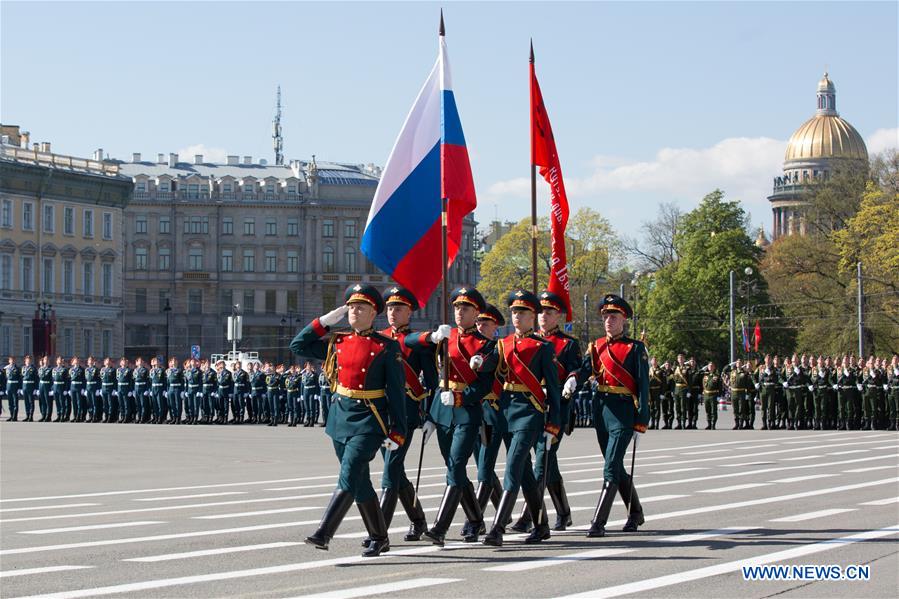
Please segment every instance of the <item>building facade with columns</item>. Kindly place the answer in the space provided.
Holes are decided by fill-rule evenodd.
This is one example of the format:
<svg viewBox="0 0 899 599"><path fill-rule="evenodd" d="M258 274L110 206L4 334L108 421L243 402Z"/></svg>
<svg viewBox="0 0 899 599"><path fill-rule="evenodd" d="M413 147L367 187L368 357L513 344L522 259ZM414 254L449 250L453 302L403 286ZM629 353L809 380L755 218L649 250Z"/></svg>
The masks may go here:
<svg viewBox="0 0 899 599"><path fill-rule="evenodd" d="M132 180L121 175L116 166L97 160L53 154L49 143L29 144L28 135L14 126L4 126L0 155L0 355L20 358L24 355L35 353L33 319L46 315L53 324L51 342L56 354L67 358L75 355L118 356L123 352L124 321L123 284L123 213L131 197ZM46 309L39 312L38 305L43 304Z"/></svg>
<svg viewBox="0 0 899 599"><path fill-rule="evenodd" d="M124 266L126 355L165 355L167 337L170 355L187 357L192 345L198 345L203 358L232 348L226 337L226 317L236 310L243 318L241 349L260 352L262 359L290 361L287 345L300 326L341 304L345 287L358 281L385 287L392 281L366 259L358 248L380 173L378 167L317 161L294 161L284 165L272 165L248 157L229 156L224 164L208 162L198 155L186 162L175 154L159 154L154 162L134 153L131 161L110 161L134 182L134 197L123 217L126 241ZM471 216L465 222L462 249L450 273L450 285L475 283L480 277L473 246L475 223ZM439 298L434 297L414 316L413 327L434 326L440 321Z"/></svg>
<svg viewBox="0 0 899 599"><path fill-rule="evenodd" d="M807 202L803 197L813 185L827 179L836 170L866 165L868 158L867 148L859 132L837 112L835 86L826 72L817 85L815 114L798 128L791 137L786 149L782 175L774 178L773 193L767 198L771 202L773 217L773 241L791 234L805 234L809 229L806 212Z"/></svg>

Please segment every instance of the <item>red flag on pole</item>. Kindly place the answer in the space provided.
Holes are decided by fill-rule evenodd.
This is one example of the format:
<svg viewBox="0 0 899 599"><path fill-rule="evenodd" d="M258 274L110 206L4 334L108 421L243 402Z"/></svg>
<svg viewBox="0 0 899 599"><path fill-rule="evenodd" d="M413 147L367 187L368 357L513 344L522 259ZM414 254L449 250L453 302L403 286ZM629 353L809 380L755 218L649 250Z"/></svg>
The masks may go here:
<svg viewBox="0 0 899 599"><path fill-rule="evenodd" d="M569 208L558 155L551 127L535 72L533 56L533 49L531 49L530 74L531 138L531 165L539 168L540 174L550 186L551 196L551 260L548 290L559 295L565 301L567 308L567 320L571 321L573 317L569 293L570 282L567 270L567 262L565 244L565 232L569 216Z"/></svg>
<svg viewBox="0 0 899 599"><path fill-rule="evenodd" d="M759 321L757 320L754 330L753 335L754 351L758 351L761 340L761 331Z"/></svg>

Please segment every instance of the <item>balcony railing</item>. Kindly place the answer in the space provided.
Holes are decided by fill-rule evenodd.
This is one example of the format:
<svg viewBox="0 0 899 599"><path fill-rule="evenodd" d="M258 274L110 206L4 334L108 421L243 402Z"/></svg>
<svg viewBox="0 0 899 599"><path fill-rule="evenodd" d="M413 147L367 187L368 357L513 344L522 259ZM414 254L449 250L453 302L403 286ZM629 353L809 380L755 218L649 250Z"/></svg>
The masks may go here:
<svg viewBox="0 0 899 599"><path fill-rule="evenodd" d="M99 175L114 177L119 177L119 166L115 164L109 164L102 161L38 151L36 146L32 149L21 148L15 146L3 145L0 149L0 154L6 158L21 162L54 168L67 169Z"/></svg>

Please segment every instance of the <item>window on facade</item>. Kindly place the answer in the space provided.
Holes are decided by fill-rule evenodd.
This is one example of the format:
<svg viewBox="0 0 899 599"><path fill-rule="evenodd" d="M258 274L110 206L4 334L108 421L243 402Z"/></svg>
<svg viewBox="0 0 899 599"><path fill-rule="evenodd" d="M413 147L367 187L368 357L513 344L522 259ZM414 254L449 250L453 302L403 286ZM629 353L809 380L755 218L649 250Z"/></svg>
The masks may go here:
<svg viewBox="0 0 899 599"><path fill-rule="evenodd" d="M171 234L171 227L170 216L160 216L158 226L159 224L159 234Z"/></svg>
<svg viewBox="0 0 899 599"><path fill-rule="evenodd" d="M233 303L233 290L229 289L221 289L219 311L222 314L230 314Z"/></svg>
<svg viewBox="0 0 899 599"><path fill-rule="evenodd" d="M54 259L50 258L43 258L43 278L42 291L45 293L54 293Z"/></svg>
<svg viewBox="0 0 899 599"><path fill-rule="evenodd" d="M32 347L33 343L32 328L29 326L24 326L22 330L23 348L23 353L28 354L32 353L33 349Z"/></svg>
<svg viewBox="0 0 899 599"><path fill-rule="evenodd" d="M274 219L267 219L265 227L265 236L277 236L277 221Z"/></svg>
<svg viewBox="0 0 899 599"><path fill-rule="evenodd" d="M23 207L22 216L22 226L23 230L28 231L34 231L34 207L33 203L29 202L23 202L22 207Z"/></svg>
<svg viewBox="0 0 899 599"><path fill-rule="evenodd" d="M63 348L65 356L73 356L75 352L74 351L74 332L72 328L65 328L63 336Z"/></svg>
<svg viewBox="0 0 899 599"><path fill-rule="evenodd" d="M147 309L147 290L144 288L135 288L135 313L146 313Z"/></svg>
<svg viewBox="0 0 899 599"><path fill-rule="evenodd" d="M255 272L255 250L248 249L243 251L243 272Z"/></svg>
<svg viewBox="0 0 899 599"><path fill-rule="evenodd" d="M188 325L188 342L191 344L203 345L202 334L202 325Z"/></svg>
<svg viewBox="0 0 899 599"><path fill-rule="evenodd" d="M277 272L277 252L273 250L265 250L265 271L269 273Z"/></svg>
<svg viewBox="0 0 899 599"><path fill-rule="evenodd" d="M298 252L291 250L287 251L287 272L292 273L298 273Z"/></svg>
<svg viewBox="0 0 899 599"><path fill-rule="evenodd" d="M222 222L222 235L233 235L233 217L223 217Z"/></svg>
<svg viewBox="0 0 899 599"><path fill-rule="evenodd" d="M288 290L286 295L287 305L287 310L290 312L296 312L298 305L298 294L297 290Z"/></svg>
<svg viewBox="0 0 899 599"><path fill-rule="evenodd" d="M146 247L136 247L135 250L135 263L134 261L135 270L147 270L147 263L148 251Z"/></svg>
<svg viewBox="0 0 899 599"><path fill-rule="evenodd" d="M322 236L326 238L334 237L334 221L330 219L325 219L322 223Z"/></svg>
<svg viewBox="0 0 899 599"><path fill-rule="evenodd" d="M103 215L103 238L107 240L112 239L113 234L112 213L106 212Z"/></svg>
<svg viewBox="0 0 899 599"><path fill-rule="evenodd" d="M21 259L21 285L22 291L27 292L33 291L33 258L29 256L23 256Z"/></svg>
<svg viewBox="0 0 899 599"><path fill-rule="evenodd" d="M276 311L276 290L265 290L265 314L274 314Z"/></svg>
<svg viewBox="0 0 899 599"><path fill-rule="evenodd" d="M233 191L231 182L223 182L222 185L222 193L226 195L230 195Z"/></svg>
<svg viewBox="0 0 899 599"><path fill-rule="evenodd" d="M139 181L135 183L135 192L138 193L142 194L146 192L147 190L147 183L144 181Z"/></svg>
<svg viewBox="0 0 899 599"><path fill-rule="evenodd" d="M11 328L9 325L0 326L0 354L7 356L12 354L11 332Z"/></svg>
<svg viewBox="0 0 899 599"><path fill-rule="evenodd" d="M243 235L247 236L255 236L255 219L244 219Z"/></svg>
<svg viewBox="0 0 899 599"><path fill-rule="evenodd" d="M245 290L243 298L243 314L253 314L255 311L255 290Z"/></svg>
<svg viewBox="0 0 899 599"><path fill-rule="evenodd" d="M82 353L85 357L93 355L93 329L86 328L82 330L83 335L82 344Z"/></svg>
<svg viewBox="0 0 899 599"><path fill-rule="evenodd" d="M202 289L190 289L188 292L188 312L191 314L202 314Z"/></svg>
<svg viewBox="0 0 899 599"><path fill-rule="evenodd" d="M74 209L71 207L64 207L64 235L74 235Z"/></svg>
<svg viewBox="0 0 899 599"><path fill-rule="evenodd" d="M83 236L86 238L92 238L94 234L93 219L93 211L86 208L83 212Z"/></svg>
<svg viewBox="0 0 899 599"><path fill-rule="evenodd" d="M325 247L322 253L322 259L323 271L326 273L330 273L334 272L334 252L333 248Z"/></svg>
<svg viewBox="0 0 899 599"><path fill-rule="evenodd" d="M102 266L102 294L104 298L110 298L112 295L112 282L113 278L112 269L112 264L108 263L104 263Z"/></svg>
<svg viewBox="0 0 899 599"><path fill-rule="evenodd" d="M266 199L273 199L275 192L275 182L266 182L265 191L266 195Z"/></svg>
<svg viewBox="0 0 899 599"><path fill-rule="evenodd" d="M137 215L135 218L135 234L147 234L147 219L146 215Z"/></svg>
<svg viewBox="0 0 899 599"><path fill-rule="evenodd" d="M245 194L253 194L255 191L255 183L251 181L243 183L243 190Z"/></svg>
<svg viewBox="0 0 899 599"><path fill-rule="evenodd" d="M190 199L199 199L199 184L187 184L187 197Z"/></svg>
<svg viewBox="0 0 899 599"><path fill-rule="evenodd" d="M184 234L208 234L208 216L191 216L184 218Z"/></svg>
<svg viewBox="0 0 899 599"><path fill-rule="evenodd" d="M166 306L167 301L170 301L169 289L160 289L158 293L158 311L164 311L164 307Z"/></svg>
<svg viewBox="0 0 899 599"><path fill-rule="evenodd" d="M292 196L296 194L296 186L292 184L287 186L287 192L288 196Z"/></svg>
<svg viewBox="0 0 899 599"><path fill-rule="evenodd" d="M112 352L111 345L111 331L105 329L102 333L102 345L101 352L104 357L111 356Z"/></svg>
<svg viewBox="0 0 899 599"><path fill-rule="evenodd" d="M53 233L55 230L55 215L54 206L50 204L44 204L43 211L42 228L44 233Z"/></svg>
<svg viewBox="0 0 899 599"><path fill-rule="evenodd" d="M73 293L73 276L74 270L73 261L69 260L64 260L63 265L63 290L65 294L69 295Z"/></svg>
<svg viewBox="0 0 899 599"><path fill-rule="evenodd" d="M189 251L189 269L192 271L199 271L203 270L203 248L192 247Z"/></svg>
<svg viewBox="0 0 899 599"><path fill-rule="evenodd" d="M298 236L298 219L294 218L289 218L287 221L287 236Z"/></svg>
<svg viewBox="0 0 899 599"><path fill-rule="evenodd" d="M344 221L344 236L348 238L356 238L356 220Z"/></svg>
<svg viewBox="0 0 899 599"><path fill-rule="evenodd" d="M346 273L356 273L356 255L355 251L351 249L346 249L344 257L344 267Z"/></svg>
<svg viewBox="0 0 899 599"><path fill-rule="evenodd" d="M93 262L83 262L83 294L87 296L93 295L94 291L93 268Z"/></svg>
<svg viewBox="0 0 899 599"><path fill-rule="evenodd" d="M13 214L13 209L12 200L4 199L0 205L0 226L7 228L12 228Z"/></svg>
<svg viewBox="0 0 899 599"><path fill-rule="evenodd" d="M171 254L171 249L167 247L163 247L158 249L158 269L161 271L165 271L170 270L171 266L170 262Z"/></svg>
<svg viewBox="0 0 899 599"><path fill-rule="evenodd" d="M12 290L12 256L8 254L0 255L0 289L5 290Z"/></svg>
<svg viewBox="0 0 899 599"><path fill-rule="evenodd" d="M229 249L222 249L221 270L224 272L233 272L233 250Z"/></svg>

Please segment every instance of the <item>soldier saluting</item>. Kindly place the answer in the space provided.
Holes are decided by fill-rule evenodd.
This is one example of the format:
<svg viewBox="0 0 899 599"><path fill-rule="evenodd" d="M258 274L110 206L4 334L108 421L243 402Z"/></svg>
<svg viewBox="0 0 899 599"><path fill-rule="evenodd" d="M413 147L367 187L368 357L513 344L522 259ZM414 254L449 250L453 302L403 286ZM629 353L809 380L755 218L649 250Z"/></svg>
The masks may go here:
<svg viewBox="0 0 899 599"><path fill-rule="evenodd" d="M384 309L384 300L373 286L357 284L346 289L344 305L312 321L290 343L290 350L303 357L325 361L325 368L332 386L333 401L325 432L331 437L340 466L338 483L316 532L305 539L306 543L325 550L354 499L367 529L370 541L362 553L363 557L374 557L390 549L386 524L370 479L369 464L383 444L390 452L399 449L405 441L406 427L404 379L398 342L373 331L374 318ZM334 333L328 341L321 339L347 315L352 331Z"/></svg>
<svg viewBox="0 0 899 599"><path fill-rule="evenodd" d="M648 420L648 399L649 385L647 353L644 344L625 335L625 323L632 315L631 307L623 298L609 293L600 303L599 309L603 320L606 336L591 343L580 369L572 374L565 383L564 392L570 395L591 375L595 377L597 384L596 400L594 404L594 424L605 461L603 486L588 537L601 537L605 535L605 528L616 493L620 493L625 505L629 507L628 518L623 530L627 532L635 531L644 521L643 511L632 480L624 466L624 456L634 431L641 433L646 431Z"/></svg>

